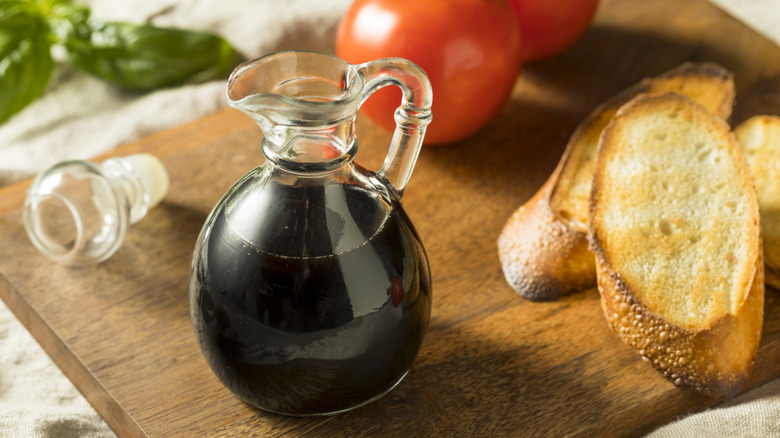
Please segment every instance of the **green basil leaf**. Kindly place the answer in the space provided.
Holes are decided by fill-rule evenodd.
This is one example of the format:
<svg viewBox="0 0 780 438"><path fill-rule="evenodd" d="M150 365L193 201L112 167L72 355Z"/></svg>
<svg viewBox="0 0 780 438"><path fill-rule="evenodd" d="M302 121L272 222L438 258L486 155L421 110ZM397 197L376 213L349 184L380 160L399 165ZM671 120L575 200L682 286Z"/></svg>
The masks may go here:
<svg viewBox="0 0 780 438"><path fill-rule="evenodd" d="M85 26L91 15L91 10L85 6L71 4L69 0L44 0L48 2L48 7L42 12L48 20L52 34L56 36L58 43L64 42L71 33L81 26Z"/></svg>
<svg viewBox="0 0 780 438"><path fill-rule="evenodd" d="M27 2L9 0L0 2L0 124L22 109L42 94L51 76L54 64L50 51L52 40L47 23L42 16L31 11Z"/></svg>
<svg viewBox="0 0 780 438"><path fill-rule="evenodd" d="M117 22L102 22L91 20L76 28L65 41L65 46L74 64L94 75L125 88L136 89L151 89L176 85L187 82L199 82L226 75L241 61L240 56L225 39L208 33Z"/></svg>

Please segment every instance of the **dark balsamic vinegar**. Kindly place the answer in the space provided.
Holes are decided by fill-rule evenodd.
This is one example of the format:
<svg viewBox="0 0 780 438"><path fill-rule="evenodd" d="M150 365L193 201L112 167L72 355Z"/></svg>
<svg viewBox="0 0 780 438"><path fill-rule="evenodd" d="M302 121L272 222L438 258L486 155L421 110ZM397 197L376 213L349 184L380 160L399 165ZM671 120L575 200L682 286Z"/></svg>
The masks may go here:
<svg viewBox="0 0 780 438"><path fill-rule="evenodd" d="M218 378L240 398L256 406L274 412L297 415L337 413L371 401L393 388L405 375L419 350L430 316L430 276L422 244L396 200L387 201L385 212L378 211L375 199L366 195L363 189L343 185L336 199L346 199L345 203L331 202L320 188L301 195L302 188L264 187L267 194L279 199L265 216L257 217L259 230L267 225L278 229L269 250L260 248L239 236L232 224L229 209L216 208L207 231L195 255L190 285L192 318L203 354ZM359 216L371 214L375 223L369 226L339 226L347 222L370 223ZM310 230L301 237L284 235L294 228ZM303 212L309 223L289 219ZM281 194L279 190L296 191Z"/></svg>

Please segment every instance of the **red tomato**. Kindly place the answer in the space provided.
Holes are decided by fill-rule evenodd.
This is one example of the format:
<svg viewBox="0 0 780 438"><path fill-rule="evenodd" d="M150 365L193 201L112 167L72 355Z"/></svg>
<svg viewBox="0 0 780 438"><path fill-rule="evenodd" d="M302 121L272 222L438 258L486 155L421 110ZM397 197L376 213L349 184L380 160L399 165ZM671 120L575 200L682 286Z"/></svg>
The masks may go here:
<svg viewBox="0 0 780 438"><path fill-rule="evenodd" d="M579 39L591 23L597 7L598 0L509 0L514 6L520 26L522 39L521 52L523 61L535 61L550 57L562 51Z"/></svg>
<svg viewBox="0 0 780 438"><path fill-rule="evenodd" d="M355 0L342 19L338 28L336 50L339 57L354 64L387 57L403 57L417 64L428 74L433 90L433 120L426 133L425 144L439 144L455 142L476 132L501 109L511 92L520 68L520 32L511 5L503 0ZM394 128L393 114L402 99L400 89L391 86L379 90L362 105L361 110L377 123L388 129Z"/></svg>

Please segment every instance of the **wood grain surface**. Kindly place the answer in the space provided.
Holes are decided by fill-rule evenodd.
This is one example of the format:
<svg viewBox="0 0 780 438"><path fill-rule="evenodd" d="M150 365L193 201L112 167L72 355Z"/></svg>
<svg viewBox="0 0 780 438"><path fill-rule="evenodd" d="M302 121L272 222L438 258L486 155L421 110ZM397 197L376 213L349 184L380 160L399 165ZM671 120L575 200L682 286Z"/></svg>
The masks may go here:
<svg viewBox="0 0 780 438"><path fill-rule="evenodd" d="M554 303L531 303L517 296L505 283L497 257L496 239L507 217L539 188L556 164L575 125L598 103L646 76L656 75L688 60L717 62L735 72L737 95L733 124L755 114L780 114L780 49L704 0L603 0L592 28L573 48L548 61L524 66L510 102L480 134L452 146L424 148L403 201L426 246L432 270L434 304L431 325L420 354L407 378L387 396L365 407L335 417L299 418L268 414L244 404L223 388L200 355L189 320L187 275L196 236L210 209L234 181L262 161L259 130L248 117L228 109L191 124L151 136L115 151L121 155L142 151L157 155L169 169L172 188L163 202L130 230L126 242L114 257L97 266L75 270L52 264L34 250L23 231L20 212L28 182L0 190L0 296L114 430L122 436L181 437L208 436L637 436L680 415L708 408L720 401L672 385L619 341L602 317L597 291L587 290ZM780 305L776 290L767 290L765 334L748 387L754 387L780 374ZM357 161L376 170L385 156L389 136L361 117L358 128L360 145Z"/></svg>

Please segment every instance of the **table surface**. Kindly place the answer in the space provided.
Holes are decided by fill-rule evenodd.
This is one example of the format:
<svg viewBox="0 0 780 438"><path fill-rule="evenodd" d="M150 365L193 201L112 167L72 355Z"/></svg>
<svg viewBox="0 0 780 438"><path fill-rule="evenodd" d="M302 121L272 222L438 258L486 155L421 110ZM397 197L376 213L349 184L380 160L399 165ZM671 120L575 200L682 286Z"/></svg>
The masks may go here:
<svg viewBox="0 0 780 438"><path fill-rule="evenodd" d="M35 251L23 231L20 212L28 182L0 189L0 295L53 359L115 431L123 436L188 437L192 436L373 435L587 435L636 436L685 413L699 411L720 401L672 385L618 340L602 317L597 290L587 290L553 303L531 303L517 296L504 281L496 251L496 238L508 216L540 187L556 164L573 128L598 103L646 76L657 75L685 61L715 61L735 72L737 103L732 120L735 124L754 114L780 114L780 49L704 0L603 1L593 26L573 48L550 60L524 67L509 103L482 132L455 145L424 148L403 202L427 248L432 272L434 304L430 328L418 358L405 380L384 398L354 411L333 417L297 418L264 413L241 402L220 385L200 354L189 320L187 275L195 239L210 209L235 180L261 162L259 130L250 119L233 110L226 110L187 125L154 135L116 150L117 155L146 151L159 157L169 169L172 184L165 200L130 230L126 242L115 256L99 266L76 269L53 265ZM780 307L775 290L767 290L765 334L748 387L754 387L780 374ZM360 117L358 131L361 147L356 160L371 169L380 167L390 136Z"/></svg>

